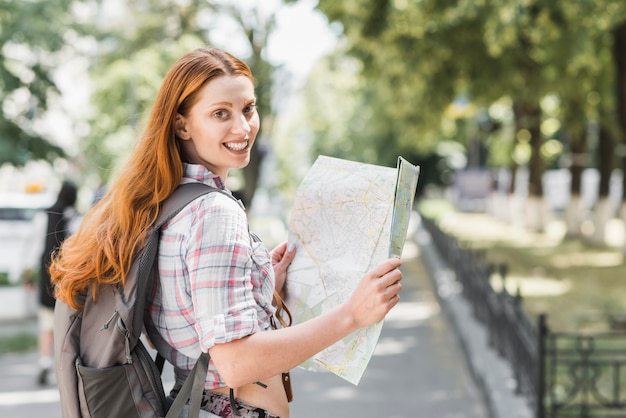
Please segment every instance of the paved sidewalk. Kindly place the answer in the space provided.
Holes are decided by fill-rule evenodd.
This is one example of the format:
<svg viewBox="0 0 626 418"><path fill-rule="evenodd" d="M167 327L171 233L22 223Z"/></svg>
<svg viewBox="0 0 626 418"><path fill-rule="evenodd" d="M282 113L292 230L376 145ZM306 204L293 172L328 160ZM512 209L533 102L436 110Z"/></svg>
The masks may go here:
<svg viewBox="0 0 626 418"><path fill-rule="evenodd" d="M346 382L330 373L314 373L296 370L293 376L295 398L292 404L292 418L334 417L394 418L485 418L489 416L483 402L482 394L475 386L458 339L445 314L441 309L421 257L414 243L408 239L403 258L403 290L400 303L391 312L385 322L377 348L358 387Z"/></svg>
<svg viewBox="0 0 626 418"><path fill-rule="evenodd" d="M484 402L483 385L476 385L460 340L448 315L442 309L425 266L423 245L415 246L415 235L408 238L403 259L404 287L400 304L392 311L386 321L375 353L359 385L355 386L329 373L314 373L297 369L292 372L295 399L291 405L291 418L336 417L383 418L488 418L490 413ZM36 387L36 353L30 353L0 356L0 416L4 418L60 418L58 394L54 385L44 388ZM165 385L172 378L168 375L164 375Z"/></svg>
<svg viewBox="0 0 626 418"><path fill-rule="evenodd" d="M488 330L475 319L472 308L462 295L460 285L457 281L453 272L438 253L433 244L429 233L419 225L417 229L414 238L420 250L420 258L424 263L434 287L440 304L447 315L448 323L460 342L477 388L482 395L490 418L531 418L535 416L525 399L514 392L515 380L513 372L510 366L488 343Z"/></svg>

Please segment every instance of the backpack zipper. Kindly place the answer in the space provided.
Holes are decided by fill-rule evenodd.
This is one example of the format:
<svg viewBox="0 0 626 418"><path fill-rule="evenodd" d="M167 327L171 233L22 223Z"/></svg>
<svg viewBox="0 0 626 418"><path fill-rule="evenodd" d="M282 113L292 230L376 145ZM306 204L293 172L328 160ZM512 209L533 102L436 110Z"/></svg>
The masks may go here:
<svg viewBox="0 0 626 418"><path fill-rule="evenodd" d="M118 315L118 312L119 311L115 310L111 317L105 322L100 330L101 331L107 329L108 329L109 326L111 322L112 322L116 315Z"/></svg>
<svg viewBox="0 0 626 418"><path fill-rule="evenodd" d="M153 391L159 399L162 409L166 410L166 403L165 394L159 374L154 363L141 340L138 339L134 350L141 366L144 370ZM128 365L133 363L130 346L130 333L120 317L117 322L117 329L123 334L125 341L125 353Z"/></svg>
<svg viewBox="0 0 626 418"><path fill-rule="evenodd" d="M128 364L132 364L133 362L131 354L130 345L130 333L126 327L125 326L121 318L122 317L119 317L117 322L117 326L119 331L123 334L125 342L125 352L127 363Z"/></svg>
<svg viewBox="0 0 626 418"><path fill-rule="evenodd" d="M163 410L167 412L165 392L163 386L160 374L156 366L154 361L143 344L141 340L138 340L135 352L141 364L146 372L149 382L154 392L160 400Z"/></svg>

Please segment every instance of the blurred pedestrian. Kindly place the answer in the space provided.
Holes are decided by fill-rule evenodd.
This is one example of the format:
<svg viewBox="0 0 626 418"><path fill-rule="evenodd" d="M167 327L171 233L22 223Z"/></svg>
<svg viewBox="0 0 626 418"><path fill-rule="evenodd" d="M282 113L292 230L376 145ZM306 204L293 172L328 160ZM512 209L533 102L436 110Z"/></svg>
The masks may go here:
<svg viewBox="0 0 626 418"><path fill-rule="evenodd" d="M106 183L103 181L101 181L98 186L94 192L92 199L91 206L95 206L104 196L106 193L108 189Z"/></svg>
<svg viewBox="0 0 626 418"><path fill-rule="evenodd" d="M39 335L38 339L39 361L38 385L47 385L49 372L53 364L52 358L53 344L53 324L55 300L53 287L50 281L49 267L52 253L56 251L65 238L71 234L72 223L76 217L75 205L77 198L77 188L73 183L65 181L62 185L55 203L46 210L47 218L47 226L44 244L44 250L41 258L40 267L38 320Z"/></svg>

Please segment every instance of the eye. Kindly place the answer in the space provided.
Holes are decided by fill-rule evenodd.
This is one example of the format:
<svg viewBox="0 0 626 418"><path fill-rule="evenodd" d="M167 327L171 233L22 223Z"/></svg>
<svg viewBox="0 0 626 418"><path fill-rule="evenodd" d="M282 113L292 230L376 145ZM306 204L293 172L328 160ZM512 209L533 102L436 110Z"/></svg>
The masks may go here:
<svg viewBox="0 0 626 418"><path fill-rule="evenodd" d="M214 116L219 119L225 119L228 115L228 113L224 110L221 110L214 112Z"/></svg>
<svg viewBox="0 0 626 418"><path fill-rule="evenodd" d="M244 113L249 114L254 112L256 108L256 104L254 103L250 103L243 109Z"/></svg>

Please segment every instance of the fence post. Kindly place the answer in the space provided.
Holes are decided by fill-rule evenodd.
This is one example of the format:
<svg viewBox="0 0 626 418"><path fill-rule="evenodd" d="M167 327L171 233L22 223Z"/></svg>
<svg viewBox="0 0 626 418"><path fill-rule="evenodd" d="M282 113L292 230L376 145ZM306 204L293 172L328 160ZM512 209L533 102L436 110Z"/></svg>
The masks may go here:
<svg viewBox="0 0 626 418"><path fill-rule="evenodd" d="M546 314L540 314L538 317L538 371L537 394L537 400L536 404L537 410L537 418L545 418L545 409L544 405L545 389L545 370L546 352L545 343L548 331L546 318Z"/></svg>

